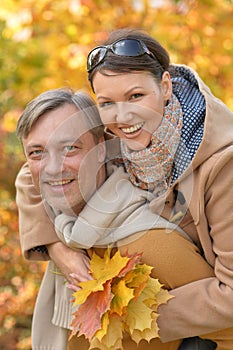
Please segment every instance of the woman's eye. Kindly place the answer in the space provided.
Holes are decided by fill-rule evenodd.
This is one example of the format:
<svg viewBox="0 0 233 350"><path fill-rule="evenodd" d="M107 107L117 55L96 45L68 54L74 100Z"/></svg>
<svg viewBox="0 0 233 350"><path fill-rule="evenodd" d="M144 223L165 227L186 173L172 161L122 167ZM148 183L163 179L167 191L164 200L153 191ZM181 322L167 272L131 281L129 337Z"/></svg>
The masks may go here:
<svg viewBox="0 0 233 350"><path fill-rule="evenodd" d="M98 104L99 106L99 108L104 108L109 106L113 104L113 102L111 101L104 101L106 102L102 102Z"/></svg>
<svg viewBox="0 0 233 350"><path fill-rule="evenodd" d="M130 96L130 100L136 99L139 98L140 98L144 95L141 93L136 93Z"/></svg>

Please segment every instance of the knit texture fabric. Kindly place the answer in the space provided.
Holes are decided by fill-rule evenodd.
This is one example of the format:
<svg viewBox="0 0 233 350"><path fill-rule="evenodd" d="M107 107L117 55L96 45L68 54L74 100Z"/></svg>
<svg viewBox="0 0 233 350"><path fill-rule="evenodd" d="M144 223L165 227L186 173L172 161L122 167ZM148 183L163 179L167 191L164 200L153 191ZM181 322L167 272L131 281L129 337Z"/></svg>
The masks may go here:
<svg viewBox="0 0 233 350"><path fill-rule="evenodd" d="M203 94L200 92L197 81L193 73L185 67L179 66L174 67L175 73L175 77L172 78L173 86L173 92L180 102L183 114L183 126L181 132L181 141L177 150L173 166L171 183L173 183L186 169L192 160L202 140L204 129L204 123L206 111L206 103Z"/></svg>

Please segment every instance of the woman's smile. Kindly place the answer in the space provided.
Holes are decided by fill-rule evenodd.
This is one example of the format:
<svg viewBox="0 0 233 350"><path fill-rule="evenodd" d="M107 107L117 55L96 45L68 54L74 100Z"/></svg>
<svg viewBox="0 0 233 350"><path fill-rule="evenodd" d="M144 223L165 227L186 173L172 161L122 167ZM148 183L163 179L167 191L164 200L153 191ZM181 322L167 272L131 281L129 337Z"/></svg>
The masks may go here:
<svg viewBox="0 0 233 350"><path fill-rule="evenodd" d="M141 131L144 124L143 122L127 127L122 127L120 128L125 135L126 133L126 136L135 136L135 134L138 135L140 131Z"/></svg>
<svg viewBox="0 0 233 350"><path fill-rule="evenodd" d="M159 85L150 73L137 71L129 73L115 73L111 71L104 71L103 73L97 72L93 79L93 84L97 99L99 108L100 116L104 125L115 135L123 139L127 146L133 150L137 150L145 148L150 144L152 135L160 124L163 117L163 110L166 103L170 96L170 77L168 73Z"/></svg>

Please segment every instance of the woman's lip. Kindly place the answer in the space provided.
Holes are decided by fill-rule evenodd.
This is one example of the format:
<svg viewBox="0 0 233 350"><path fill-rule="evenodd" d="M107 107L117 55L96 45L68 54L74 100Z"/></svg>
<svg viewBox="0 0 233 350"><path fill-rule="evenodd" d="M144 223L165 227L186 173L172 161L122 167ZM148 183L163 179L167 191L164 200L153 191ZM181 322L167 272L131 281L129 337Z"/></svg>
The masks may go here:
<svg viewBox="0 0 233 350"><path fill-rule="evenodd" d="M120 130L122 131L126 138L132 138L136 137L141 133L143 129L142 130L144 123L142 122L137 124L136 124L132 126L125 127L121 127Z"/></svg>
<svg viewBox="0 0 233 350"><path fill-rule="evenodd" d="M144 124L145 123L141 122L140 123L126 127L121 127L121 129L125 134L129 134L139 131L137 130L141 130Z"/></svg>

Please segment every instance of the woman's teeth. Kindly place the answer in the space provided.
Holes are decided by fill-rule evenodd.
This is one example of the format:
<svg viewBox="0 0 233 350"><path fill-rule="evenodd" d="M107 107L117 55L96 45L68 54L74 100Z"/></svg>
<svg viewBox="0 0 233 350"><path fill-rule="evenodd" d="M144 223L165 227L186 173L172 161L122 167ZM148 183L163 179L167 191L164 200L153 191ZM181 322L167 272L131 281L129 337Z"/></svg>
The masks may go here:
<svg viewBox="0 0 233 350"><path fill-rule="evenodd" d="M125 133L132 133L137 131L141 129L144 123L143 122L138 124L137 124L133 126L125 128L121 128L121 130Z"/></svg>

